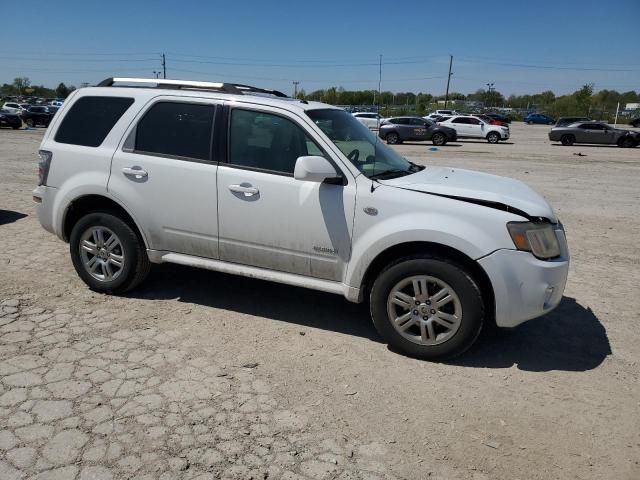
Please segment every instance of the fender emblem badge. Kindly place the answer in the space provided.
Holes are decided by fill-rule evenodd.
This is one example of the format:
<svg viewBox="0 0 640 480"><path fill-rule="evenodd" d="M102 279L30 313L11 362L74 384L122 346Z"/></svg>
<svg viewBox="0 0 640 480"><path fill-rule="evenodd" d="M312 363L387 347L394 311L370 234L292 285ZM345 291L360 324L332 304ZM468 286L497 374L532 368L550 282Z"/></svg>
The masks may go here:
<svg viewBox="0 0 640 480"><path fill-rule="evenodd" d="M366 214L374 216L378 214L378 210L376 208L372 207L366 207L363 209Z"/></svg>

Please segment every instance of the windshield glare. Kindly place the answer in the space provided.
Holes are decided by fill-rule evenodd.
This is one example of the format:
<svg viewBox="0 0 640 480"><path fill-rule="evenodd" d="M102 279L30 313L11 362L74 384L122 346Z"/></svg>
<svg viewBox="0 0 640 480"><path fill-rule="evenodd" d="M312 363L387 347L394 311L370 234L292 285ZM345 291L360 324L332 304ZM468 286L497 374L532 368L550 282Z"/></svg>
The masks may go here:
<svg viewBox="0 0 640 480"><path fill-rule="evenodd" d="M352 115L345 111L334 109L307 110L306 113L311 119L359 170L368 177L384 171L407 171L410 167L410 163L390 148L385 145L365 126Z"/></svg>

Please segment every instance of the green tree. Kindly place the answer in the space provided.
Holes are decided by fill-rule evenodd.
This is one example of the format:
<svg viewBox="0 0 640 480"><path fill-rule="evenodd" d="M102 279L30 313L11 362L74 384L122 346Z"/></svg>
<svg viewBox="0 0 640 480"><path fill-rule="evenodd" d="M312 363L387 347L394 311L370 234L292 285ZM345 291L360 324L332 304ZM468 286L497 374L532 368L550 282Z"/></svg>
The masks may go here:
<svg viewBox="0 0 640 480"><path fill-rule="evenodd" d="M68 87L63 83L61 82L56 88L56 96L59 98L65 98L69 95L70 91Z"/></svg>
<svg viewBox="0 0 640 480"><path fill-rule="evenodd" d="M24 90L30 87L31 83L28 77L18 77L13 80L13 85L17 91L18 94L22 94L26 92Z"/></svg>

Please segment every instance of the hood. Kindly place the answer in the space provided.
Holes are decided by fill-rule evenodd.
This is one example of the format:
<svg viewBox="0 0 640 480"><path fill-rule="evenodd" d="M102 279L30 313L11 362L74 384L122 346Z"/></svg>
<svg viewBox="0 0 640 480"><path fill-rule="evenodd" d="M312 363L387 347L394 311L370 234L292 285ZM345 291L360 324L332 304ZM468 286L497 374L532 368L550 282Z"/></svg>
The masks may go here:
<svg viewBox="0 0 640 480"><path fill-rule="evenodd" d="M469 170L445 167L433 167L429 166L423 170L414 174L394 179L379 181L385 185L468 201L513 212L517 214L525 214L529 217L540 217L545 218L555 223L557 219L553 210L543 197L524 183L513 179Z"/></svg>

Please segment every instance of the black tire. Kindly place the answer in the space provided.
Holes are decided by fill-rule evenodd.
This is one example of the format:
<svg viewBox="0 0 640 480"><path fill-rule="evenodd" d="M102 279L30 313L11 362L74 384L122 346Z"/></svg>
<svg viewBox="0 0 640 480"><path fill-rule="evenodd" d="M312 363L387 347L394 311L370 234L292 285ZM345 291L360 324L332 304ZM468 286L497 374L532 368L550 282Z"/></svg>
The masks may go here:
<svg viewBox="0 0 640 480"><path fill-rule="evenodd" d="M386 140L387 144L397 144L401 143L400 140L399 135L395 132L390 132L386 134Z"/></svg>
<svg viewBox="0 0 640 480"><path fill-rule="evenodd" d="M101 211L88 214L78 220L72 230L70 237L70 253L74 267L82 280L88 285L90 289L102 293L122 293L134 288L144 280L150 271L150 264L143 241L131 226L120 218L114 212ZM105 227L115 233L122 244L123 266L119 274L112 281L98 280L89 273L85 267L80 254L80 243L82 235L92 227Z"/></svg>
<svg viewBox="0 0 640 480"><path fill-rule="evenodd" d="M484 303L479 287L473 278L461 266L446 258L423 256L418 256L401 259L391 264L380 273L373 284L370 295L370 310L373 322L377 330L390 346L413 357L428 360L444 360L460 355L472 345L480 333L484 320ZM387 300L394 287L403 280L416 275L428 275L449 284L459 298L463 314L459 328L450 338L436 345L421 345L402 336L393 325L387 312Z"/></svg>
<svg viewBox="0 0 640 480"><path fill-rule="evenodd" d="M21 128L21 126L12 126L12 129L16 130Z"/></svg>
<svg viewBox="0 0 640 480"><path fill-rule="evenodd" d="M575 136L570 134L566 134L561 137L560 142L561 140L562 145L567 146L572 146L575 142Z"/></svg>
<svg viewBox="0 0 640 480"><path fill-rule="evenodd" d="M495 144L499 142L501 138L499 133L498 133L494 131L489 133L486 138L489 143Z"/></svg>
<svg viewBox="0 0 640 480"><path fill-rule="evenodd" d="M624 148L630 148L635 147L637 143L636 142L632 137L628 136L621 138L618 143L618 146Z"/></svg>
<svg viewBox="0 0 640 480"><path fill-rule="evenodd" d="M36 124L34 120L31 118L30 118L26 120L25 123L29 128L35 128Z"/></svg>
<svg viewBox="0 0 640 480"><path fill-rule="evenodd" d="M442 133L438 132L435 132L432 137L432 141L433 145L438 146L442 146L446 144L447 140L446 136Z"/></svg>

